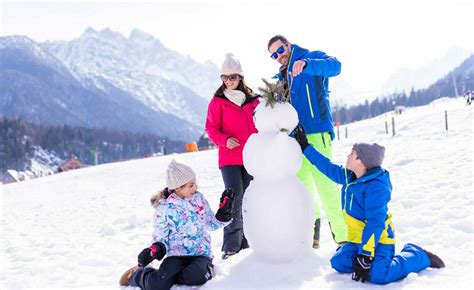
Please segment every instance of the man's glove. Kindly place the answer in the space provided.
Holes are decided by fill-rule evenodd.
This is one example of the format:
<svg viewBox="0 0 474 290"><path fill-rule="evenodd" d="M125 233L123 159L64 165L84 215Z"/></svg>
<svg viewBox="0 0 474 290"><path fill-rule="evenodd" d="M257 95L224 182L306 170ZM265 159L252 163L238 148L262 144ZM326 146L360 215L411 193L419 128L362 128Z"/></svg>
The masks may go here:
<svg viewBox="0 0 474 290"><path fill-rule="evenodd" d="M365 281L369 281L370 275L371 266L372 262L372 258L368 256L364 255L358 255L354 261L353 266L353 268L352 279L356 281L360 281L364 283Z"/></svg>
<svg viewBox="0 0 474 290"><path fill-rule="evenodd" d="M164 244L160 242L156 242L149 247L142 250L140 254L138 256L138 266L141 267L145 267L155 259L161 260L165 255L166 253L166 248Z"/></svg>
<svg viewBox="0 0 474 290"><path fill-rule="evenodd" d="M232 216L232 212L234 197L235 194L231 188L227 188L222 194L220 199L219 208L217 211L215 215L216 219L222 222L227 222L231 220Z"/></svg>
<svg viewBox="0 0 474 290"><path fill-rule="evenodd" d="M299 144L301 148L302 151L304 151L309 145L307 138L305 134L305 131L302 125L300 124L298 124L294 131L294 135L296 140Z"/></svg>

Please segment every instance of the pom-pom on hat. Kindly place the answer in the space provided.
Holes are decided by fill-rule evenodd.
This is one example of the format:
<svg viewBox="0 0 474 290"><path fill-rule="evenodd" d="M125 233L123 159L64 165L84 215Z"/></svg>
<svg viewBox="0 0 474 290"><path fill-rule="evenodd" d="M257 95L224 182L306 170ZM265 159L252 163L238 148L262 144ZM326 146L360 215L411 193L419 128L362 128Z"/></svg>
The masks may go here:
<svg viewBox="0 0 474 290"><path fill-rule="evenodd" d="M166 173L166 182L167 186L170 190L178 188L192 180L196 175L194 171L188 166L177 162L173 159L168 166Z"/></svg>
<svg viewBox="0 0 474 290"><path fill-rule="evenodd" d="M371 144L363 143L357 143L353 145L353 150L355 150L358 156L361 161L367 168L369 170L376 167L381 166L384 158L385 148L381 146L376 143Z"/></svg>
<svg viewBox="0 0 474 290"><path fill-rule="evenodd" d="M240 63L239 60L234 57L232 53L226 53L226 58L222 66L221 71L221 75L226 75L239 74L240 76L244 76L244 74Z"/></svg>

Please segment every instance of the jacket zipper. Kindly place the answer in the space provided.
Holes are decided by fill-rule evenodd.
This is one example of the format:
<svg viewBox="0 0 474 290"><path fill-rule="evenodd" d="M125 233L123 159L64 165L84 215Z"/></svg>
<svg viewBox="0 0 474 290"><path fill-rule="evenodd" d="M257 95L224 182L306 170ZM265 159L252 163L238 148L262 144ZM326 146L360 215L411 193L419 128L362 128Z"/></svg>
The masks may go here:
<svg viewBox="0 0 474 290"><path fill-rule="evenodd" d="M347 195L347 191L350 184L347 184L345 190L344 199L345 197L344 204L344 211L345 209L347 213L347 198L348 200Z"/></svg>
<svg viewBox="0 0 474 290"><path fill-rule="evenodd" d="M351 194L350 207L349 209L352 210L353 194L352 192Z"/></svg>
<svg viewBox="0 0 474 290"><path fill-rule="evenodd" d="M310 95L309 88L308 84L306 82L306 89L308 101L310 111L312 119L313 117L314 119L314 115L312 107Z"/></svg>
<svg viewBox="0 0 474 290"><path fill-rule="evenodd" d="M293 82L293 78L291 73L290 75L290 71L288 67L287 68L286 77L287 81L288 91L290 103L293 103L291 97L291 90ZM293 56L294 48L291 49L291 50L289 62L287 63L291 64L292 56Z"/></svg>
<svg viewBox="0 0 474 290"><path fill-rule="evenodd" d="M240 110L243 115L243 119L245 120L247 133L249 133L250 129L251 130L248 122L247 117L243 108L243 104L241 108L240 106ZM250 102L249 103L250 105Z"/></svg>
<svg viewBox="0 0 474 290"><path fill-rule="evenodd" d="M356 184L354 183L350 183L346 185L345 192L345 202L344 209L347 209L347 191L349 186L353 184ZM350 196L350 205L349 210L352 210L353 194L354 196L353 191ZM347 213L347 210L346 211Z"/></svg>

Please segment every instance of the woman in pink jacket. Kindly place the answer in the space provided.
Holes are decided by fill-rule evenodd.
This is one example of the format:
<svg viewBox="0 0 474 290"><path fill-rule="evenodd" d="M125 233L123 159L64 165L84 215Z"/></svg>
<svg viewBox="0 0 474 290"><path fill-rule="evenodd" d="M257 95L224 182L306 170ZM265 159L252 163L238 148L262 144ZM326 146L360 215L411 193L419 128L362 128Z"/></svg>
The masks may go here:
<svg viewBox="0 0 474 290"><path fill-rule="evenodd" d="M218 147L218 160L224 183L226 188L232 188L235 193L235 197L232 216L232 222L224 228L224 235L222 248L223 254L221 258L225 259L237 253L242 249L249 247L243 231L242 208L242 201L245 190L253 178L244 168L242 154L243 148L250 135L257 132L253 119L253 111L259 103L259 95L254 94L252 90L245 84L243 72L239 61L229 52L222 66L221 73L222 84L217 90L209 105L206 122L206 131L209 137Z"/></svg>

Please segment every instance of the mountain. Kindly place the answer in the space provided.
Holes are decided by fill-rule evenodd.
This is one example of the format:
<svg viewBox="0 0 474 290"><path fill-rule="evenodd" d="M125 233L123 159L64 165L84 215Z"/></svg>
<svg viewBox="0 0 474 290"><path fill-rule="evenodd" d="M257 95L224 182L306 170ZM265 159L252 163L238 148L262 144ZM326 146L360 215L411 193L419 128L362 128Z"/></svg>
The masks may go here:
<svg viewBox="0 0 474 290"><path fill-rule="evenodd" d="M369 102L368 100L364 103L357 105L349 106L341 106L335 103L332 109L334 120L345 124L364 119L395 110L396 106L404 106L404 107L425 105L436 99L447 97L458 97L468 91L474 91L474 54L466 59L457 67L435 82L428 87L423 89L417 90L412 89L408 95L404 92L390 94L392 95L377 98Z"/></svg>
<svg viewBox="0 0 474 290"><path fill-rule="evenodd" d="M219 75L218 68L210 63L201 64L187 57L168 49L156 38L137 29L133 30L128 38L107 28L99 32L89 27L80 37L71 41L48 42L42 43L45 48L64 63L65 65L82 84L94 86L107 93L104 87L110 84L129 94L142 103L154 110L171 114L203 128L206 114L208 101L219 84Z"/></svg>
<svg viewBox="0 0 474 290"><path fill-rule="evenodd" d="M357 98L354 94L353 90L349 83L342 78L337 77L330 80L330 85L329 87L331 92L330 95L331 106L336 106L352 105L362 101ZM352 96L349 99L348 96Z"/></svg>
<svg viewBox="0 0 474 290"><path fill-rule="evenodd" d="M119 128L137 132L146 132L177 139L196 139L201 130L201 126L183 120L171 114L151 109L128 93L114 86L110 82L102 81L100 89L90 83L79 81L60 60L48 52L43 46L24 36L9 36L0 38L0 84L2 88L0 92L0 114L7 117L18 118L37 123L64 124L80 125L87 127L98 127ZM101 76L96 76L98 81L103 80Z"/></svg>
<svg viewBox="0 0 474 290"><path fill-rule="evenodd" d="M461 63L474 52L455 47L451 47L446 54L442 57L433 61L428 65L415 69L403 68L393 73L385 83L382 88L382 94L388 94L405 91L407 94L413 88L417 90L426 88L445 75L445 74L461 64Z"/></svg>
<svg viewBox="0 0 474 290"><path fill-rule="evenodd" d="M221 82L219 78L220 70L214 63L208 61L203 64L195 61L188 56L184 56L174 51L167 49L159 40L148 34L138 29L134 29L129 36L129 41L131 45L130 55L133 59L135 64L143 71L152 75L158 76L169 81L176 82L191 89L200 96L209 101L217 87Z"/></svg>

